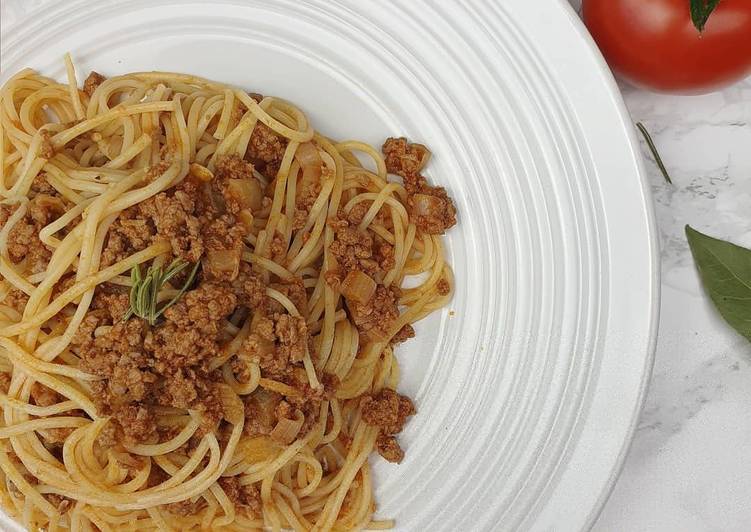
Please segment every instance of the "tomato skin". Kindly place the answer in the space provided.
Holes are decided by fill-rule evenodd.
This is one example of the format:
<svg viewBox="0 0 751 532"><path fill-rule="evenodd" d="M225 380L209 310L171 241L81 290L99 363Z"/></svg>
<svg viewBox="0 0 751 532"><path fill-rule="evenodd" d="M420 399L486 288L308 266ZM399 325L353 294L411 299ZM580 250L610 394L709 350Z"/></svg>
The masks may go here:
<svg viewBox="0 0 751 532"><path fill-rule="evenodd" d="M707 92L739 80L751 73L751 0L722 0L709 18L703 33L699 33L690 19L690 0L584 0L582 5L584 22L610 66L619 76L635 85L663 92L696 93Z"/></svg>

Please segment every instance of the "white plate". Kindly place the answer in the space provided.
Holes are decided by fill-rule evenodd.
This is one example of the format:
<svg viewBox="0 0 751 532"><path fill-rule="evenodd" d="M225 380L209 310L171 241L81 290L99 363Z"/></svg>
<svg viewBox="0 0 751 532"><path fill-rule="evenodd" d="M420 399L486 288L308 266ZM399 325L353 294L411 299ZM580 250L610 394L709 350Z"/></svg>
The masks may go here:
<svg viewBox="0 0 751 532"><path fill-rule="evenodd" d="M415 398L419 411L403 433L407 459L397 467L376 459L378 516L395 518L402 531L581 530L592 524L618 473L637 418L651 366L657 320L658 272L653 217L632 127L610 75L574 13L562 0L347 2L343 0L160 1L71 0L35 7L2 35L2 77L29 65L62 79L61 57L69 49L83 75L93 68L107 75L151 68L189 72L291 99L305 109L317 128L336 138L358 138L377 145L389 135L406 135L431 147L430 178L448 188L458 204L460 223L448 236L450 258L456 273L457 294L450 308L420 324L417 338L399 349L403 389ZM23 9L23 1L7 0L6 9Z"/></svg>

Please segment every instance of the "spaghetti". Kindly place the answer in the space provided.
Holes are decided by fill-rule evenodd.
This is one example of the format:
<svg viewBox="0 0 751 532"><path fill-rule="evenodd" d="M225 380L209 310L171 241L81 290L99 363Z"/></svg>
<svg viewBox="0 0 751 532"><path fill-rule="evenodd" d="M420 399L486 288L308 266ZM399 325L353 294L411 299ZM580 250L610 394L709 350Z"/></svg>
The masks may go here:
<svg viewBox="0 0 751 532"><path fill-rule="evenodd" d="M376 521L369 457L375 450L392 462L404 456L395 436L415 409L409 399L395 392L399 374L393 346L414 335L411 324L447 303L453 287L451 270L445 262L440 235L455 222L454 206L442 188L429 185L421 172L430 155L425 146L388 138L381 153L363 142L336 142L315 131L302 111L281 99L258 95L190 75L156 72L134 73L107 79L93 72L80 89L70 56L66 58L66 85L27 69L8 79L0 94L0 495L3 509L30 530L348 530L391 527L391 521Z"/></svg>

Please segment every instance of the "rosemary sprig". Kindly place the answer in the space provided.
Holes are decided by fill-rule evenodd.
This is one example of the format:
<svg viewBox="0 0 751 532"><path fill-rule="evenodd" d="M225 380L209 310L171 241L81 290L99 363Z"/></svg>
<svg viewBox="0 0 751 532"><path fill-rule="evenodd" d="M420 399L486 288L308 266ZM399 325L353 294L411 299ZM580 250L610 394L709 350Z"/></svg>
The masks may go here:
<svg viewBox="0 0 751 532"><path fill-rule="evenodd" d="M158 304L158 294L167 282L187 268L191 264L181 259L175 259L164 271L161 266L150 265L144 277L138 264L131 269L130 307L123 319L127 320L134 315L144 319L153 327L159 317L171 306L177 302L192 284L195 278L200 262L196 262L182 287L174 297L166 303L160 306Z"/></svg>
<svg viewBox="0 0 751 532"><path fill-rule="evenodd" d="M642 134L665 180L670 184L672 184L672 180L652 139L651 136L645 126L641 122L637 122L636 125L639 130Z"/></svg>

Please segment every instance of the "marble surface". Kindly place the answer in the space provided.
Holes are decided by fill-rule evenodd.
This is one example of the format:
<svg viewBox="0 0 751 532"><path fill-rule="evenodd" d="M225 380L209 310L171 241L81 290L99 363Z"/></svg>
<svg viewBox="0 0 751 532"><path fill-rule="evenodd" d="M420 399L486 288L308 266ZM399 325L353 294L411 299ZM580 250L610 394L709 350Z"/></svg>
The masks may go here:
<svg viewBox="0 0 751 532"><path fill-rule="evenodd" d="M751 78L719 93L692 97L665 96L623 86L623 94L634 121L643 121L651 133L671 174L673 186L666 183L643 145L657 214L662 260L662 293L660 329L653 376L646 403L622 474L593 531L598 532L746 532L751 530L751 345L731 330L718 316L700 287L683 232L685 223L709 234L751 247ZM18 13L42 0L1 1L0 26L6 27Z"/></svg>
<svg viewBox="0 0 751 532"><path fill-rule="evenodd" d="M659 335L653 376L644 410L622 474L593 531L648 532L747 532L751 526L751 346L721 320L701 288L684 235L685 223L705 233L751 247L751 78L721 92L695 97L658 95L623 85L622 92L634 121L642 121L650 131L674 182L672 186L665 182L644 144L658 224L662 262L662 297Z"/></svg>
<svg viewBox="0 0 751 532"><path fill-rule="evenodd" d="M662 292L660 326L653 375L643 412L622 473L592 532L748 532L751 525L751 345L722 321L702 289L683 233L686 224L708 234L751 247L751 78L723 91L701 96L673 96L656 94L621 84L623 96L634 121L642 121L651 133L672 178L673 185L666 183L643 141L642 146L647 163L657 219L662 259Z"/></svg>

